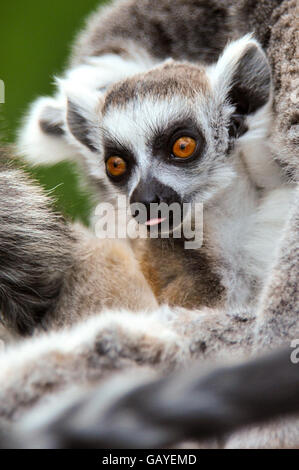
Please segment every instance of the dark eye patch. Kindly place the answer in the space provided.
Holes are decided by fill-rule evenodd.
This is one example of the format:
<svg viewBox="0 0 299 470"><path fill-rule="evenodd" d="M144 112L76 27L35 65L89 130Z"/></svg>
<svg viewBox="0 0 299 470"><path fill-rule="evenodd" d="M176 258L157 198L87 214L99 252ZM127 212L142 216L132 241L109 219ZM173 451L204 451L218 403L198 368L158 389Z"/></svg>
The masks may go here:
<svg viewBox="0 0 299 470"><path fill-rule="evenodd" d="M105 164L111 156L118 156L124 160L126 164L126 172L119 177L112 177L107 172L107 175L111 182L118 186L122 185L126 185L132 173L133 169L136 164L136 160L133 152L120 142L116 139L112 138L104 137L104 158Z"/></svg>
<svg viewBox="0 0 299 470"><path fill-rule="evenodd" d="M175 121L166 128L155 129L154 134L150 140L148 140L147 145L153 156L158 156L172 163L178 163L178 159L174 158L172 149L176 140L181 137L190 137L197 141L197 146L196 150L190 159L186 159L185 162L186 163L200 156L205 146L205 140L203 135L199 128L194 123L192 119L184 119Z"/></svg>

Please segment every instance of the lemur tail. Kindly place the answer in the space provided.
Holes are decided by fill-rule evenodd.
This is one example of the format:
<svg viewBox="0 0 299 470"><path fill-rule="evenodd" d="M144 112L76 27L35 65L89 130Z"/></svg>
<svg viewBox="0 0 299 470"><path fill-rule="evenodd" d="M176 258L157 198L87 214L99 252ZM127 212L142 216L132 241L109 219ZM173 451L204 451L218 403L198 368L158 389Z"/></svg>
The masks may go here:
<svg viewBox="0 0 299 470"><path fill-rule="evenodd" d="M58 299L63 279L63 275L72 263L72 245L73 241L70 229L61 216L57 215L51 209L51 200L43 193L42 189L32 182L22 171L0 166L0 320L9 327L23 335L32 333L35 326L42 325L49 312L53 311Z"/></svg>

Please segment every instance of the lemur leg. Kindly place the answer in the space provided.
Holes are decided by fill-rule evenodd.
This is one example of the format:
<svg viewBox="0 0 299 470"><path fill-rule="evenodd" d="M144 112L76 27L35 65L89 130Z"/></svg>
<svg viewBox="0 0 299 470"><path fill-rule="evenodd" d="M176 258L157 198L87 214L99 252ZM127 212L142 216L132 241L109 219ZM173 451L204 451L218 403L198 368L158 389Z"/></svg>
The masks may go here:
<svg viewBox="0 0 299 470"><path fill-rule="evenodd" d="M260 307L260 311L257 316L257 321L255 345L256 349L264 349L275 348L281 345L290 346L292 341L297 339L299 342L299 309L298 286L299 244L298 236L299 218L299 193L297 192L294 199L294 207L290 214L290 218L286 227L284 235L281 241L281 247L279 252L279 256L274 266L270 280L265 290L263 298Z"/></svg>
<svg viewBox="0 0 299 470"><path fill-rule="evenodd" d="M298 299L298 267L299 261L298 238L298 230L299 214L298 205L299 199L297 193L294 203L294 208L291 212L289 221L286 226L278 257L274 265L268 284L265 288L257 317L257 322L255 330L255 338L253 348L254 353L261 350L275 349L281 346L290 346L290 362L293 348L299 345L299 322ZM297 447L299 443L299 418L277 420L269 425L252 427L230 437L226 445L227 448L286 448ZM299 366L294 363L294 368Z"/></svg>
<svg viewBox="0 0 299 470"><path fill-rule="evenodd" d="M203 368L209 365L211 359L222 361L225 356L230 362L233 355L237 358L243 357L250 346L252 338L250 334L254 320L244 322L240 316L229 316L220 311L188 311L181 309L174 310L168 307L160 307L156 311L135 313L109 310L85 320L72 327L37 336L12 347L0 355L0 417L10 420L17 420L27 411L34 413L34 405L51 402L54 406L58 392L72 389L77 386L82 387L82 394L86 386L97 385L110 375L118 376L117 372L135 368L135 374L139 374L139 367L148 367L152 372L165 374L191 363L192 359L201 359ZM70 395L68 406L74 397ZM41 425L47 428L47 420ZM151 373L144 379L150 380ZM86 393L86 402L90 398Z"/></svg>
<svg viewBox="0 0 299 470"><path fill-rule="evenodd" d="M32 409L33 405L41 401L47 400L56 393L69 387L91 385L117 370L122 370L138 366L153 366L155 370L170 371L178 364L183 364L186 358L190 358L188 347L177 333L159 321L159 312L155 315L147 313L142 314L130 313L118 310L118 312L108 311L86 320L73 327L47 333L21 342L9 348L0 354L0 417L9 420L16 420L27 410Z"/></svg>

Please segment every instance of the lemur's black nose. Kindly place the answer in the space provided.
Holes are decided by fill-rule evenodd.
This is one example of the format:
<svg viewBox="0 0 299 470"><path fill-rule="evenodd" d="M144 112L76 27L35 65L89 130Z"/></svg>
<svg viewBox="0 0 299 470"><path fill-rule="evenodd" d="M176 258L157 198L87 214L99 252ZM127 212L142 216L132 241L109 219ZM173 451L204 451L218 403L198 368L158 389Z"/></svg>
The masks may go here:
<svg viewBox="0 0 299 470"><path fill-rule="evenodd" d="M155 206L150 206L153 204L158 205L162 203L171 204L174 202L180 202L179 195L171 188L161 183L156 178L149 178L146 180L142 180L135 189L130 199L131 209L131 213L139 223L144 223L153 217L157 217L157 213L155 213Z"/></svg>
<svg viewBox="0 0 299 470"><path fill-rule="evenodd" d="M155 185L145 184L139 184L133 193L130 199L131 208L131 212L133 216L140 223L144 223L151 218L151 204L160 204L161 200L159 196L155 191Z"/></svg>

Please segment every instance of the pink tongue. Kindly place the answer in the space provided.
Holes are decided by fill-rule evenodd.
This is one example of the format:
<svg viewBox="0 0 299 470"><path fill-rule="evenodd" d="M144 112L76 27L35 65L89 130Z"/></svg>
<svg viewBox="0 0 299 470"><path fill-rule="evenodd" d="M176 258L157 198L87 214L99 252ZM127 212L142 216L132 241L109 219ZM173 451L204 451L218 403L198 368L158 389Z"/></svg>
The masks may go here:
<svg viewBox="0 0 299 470"><path fill-rule="evenodd" d="M165 220L167 219L163 218L154 218L152 219L151 219L145 222L145 225L149 226L153 226L158 224L164 221Z"/></svg>

